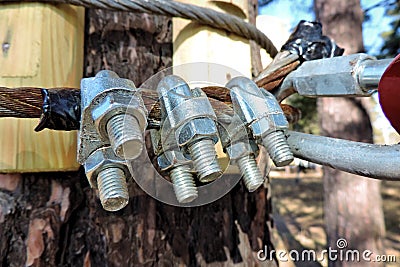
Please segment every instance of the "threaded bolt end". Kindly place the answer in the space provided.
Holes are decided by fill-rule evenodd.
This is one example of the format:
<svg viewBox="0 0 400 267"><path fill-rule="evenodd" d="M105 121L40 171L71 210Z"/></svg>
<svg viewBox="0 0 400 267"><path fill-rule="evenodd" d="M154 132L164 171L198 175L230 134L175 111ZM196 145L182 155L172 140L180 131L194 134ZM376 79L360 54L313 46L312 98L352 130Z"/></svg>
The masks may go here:
<svg viewBox="0 0 400 267"><path fill-rule="evenodd" d="M123 159L127 159L131 160L137 158L141 154L143 147L143 138L138 121L132 116L128 114L120 114L112 117L107 123L107 131L112 148L115 154L119 157Z"/></svg>
<svg viewBox="0 0 400 267"><path fill-rule="evenodd" d="M253 155L249 155L238 159L238 165L241 172L243 176L243 180L245 184L245 185L249 192L253 192L254 191L261 186L264 182L263 176L262 176L257 164Z"/></svg>
<svg viewBox="0 0 400 267"><path fill-rule="evenodd" d="M290 149L283 131L276 131L267 135L264 139L263 144L266 149L268 152L275 165L275 166L280 167L288 165L292 162L294 158L292 153Z"/></svg>
<svg viewBox="0 0 400 267"><path fill-rule="evenodd" d="M189 152L192 158L195 170L197 171L200 182L210 182L216 179L222 175L222 171L218 163L217 159L217 155L214 146L214 142L209 139L204 139L193 143L188 147Z"/></svg>
<svg viewBox="0 0 400 267"><path fill-rule="evenodd" d="M193 176L190 172L190 167L183 165L171 169L170 173L170 177L172 181L176 197L179 203L187 203L191 202L198 197L198 193Z"/></svg>
<svg viewBox="0 0 400 267"><path fill-rule="evenodd" d="M102 205L105 210L110 211L117 211L123 208L128 204L129 198L128 190L125 175L123 170L119 168L112 167L103 170L98 174L97 178L97 182L99 193L99 197Z"/></svg>

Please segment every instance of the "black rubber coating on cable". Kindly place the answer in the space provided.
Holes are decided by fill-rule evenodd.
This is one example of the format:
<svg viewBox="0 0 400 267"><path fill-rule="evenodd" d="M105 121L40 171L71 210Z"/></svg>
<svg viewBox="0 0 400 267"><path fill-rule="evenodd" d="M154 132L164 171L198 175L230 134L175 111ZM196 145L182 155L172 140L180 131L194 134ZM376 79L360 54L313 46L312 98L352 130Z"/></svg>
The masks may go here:
<svg viewBox="0 0 400 267"><path fill-rule="evenodd" d="M69 131L74 130L78 130L80 126L80 118L81 114L80 103L81 102L80 95L80 91L76 90L62 89L51 89L53 90L42 89L41 91L43 99L42 113L39 124L34 130L38 132L46 128L48 129Z"/></svg>
<svg viewBox="0 0 400 267"><path fill-rule="evenodd" d="M333 40L326 36L322 35L322 24L318 22L310 22L303 20L301 20L291 35L288 40L282 47L281 51L285 50L289 51L293 54L298 54L302 59L306 61L325 58L328 58L336 56L340 56L344 53L344 49L339 47Z"/></svg>

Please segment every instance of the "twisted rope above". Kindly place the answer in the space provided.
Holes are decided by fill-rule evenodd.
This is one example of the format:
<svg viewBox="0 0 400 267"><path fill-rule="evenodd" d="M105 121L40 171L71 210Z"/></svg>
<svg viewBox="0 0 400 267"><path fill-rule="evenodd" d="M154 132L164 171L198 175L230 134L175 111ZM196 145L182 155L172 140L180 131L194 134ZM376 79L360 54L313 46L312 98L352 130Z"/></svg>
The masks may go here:
<svg viewBox="0 0 400 267"><path fill-rule="evenodd" d="M26 0L23 2L36 2L59 3L64 3L92 8L108 9L110 10L149 13L173 17L177 17L192 20L214 28L225 30L247 39L253 40L259 44L261 48L265 49L269 53L271 57L275 57L278 51L269 38L254 26L235 16L216 11L212 9L201 7L195 5L182 3L168 0L155 0L151 1L147 0L35 0ZM9 2L15 2L15 0L0 0L0 3Z"/></svg>

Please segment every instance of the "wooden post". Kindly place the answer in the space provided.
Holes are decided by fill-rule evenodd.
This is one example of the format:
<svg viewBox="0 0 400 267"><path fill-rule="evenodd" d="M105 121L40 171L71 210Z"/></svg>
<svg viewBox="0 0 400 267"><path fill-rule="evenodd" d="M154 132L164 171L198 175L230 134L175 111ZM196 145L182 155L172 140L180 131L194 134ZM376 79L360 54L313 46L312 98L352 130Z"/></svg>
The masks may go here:
<svg viewBox="0 0 400 267"><path fill-rule="evenodd" d="M37 3L15 3L13 4L2 4L0 12L0 40L2 47L0 54L0 85L10 87L32 86L45 87L79 87L83 66L84 8L61 4L56 5ZM76 170L79 166L76 161L76 132L61 132L46 130L35 134L34 129L39 121L32 119L8 119L0 119L0 172L32 172Z"/></svg>
<svg viewBox="0 0 400 267"><path fill-rule="evenodd" d="M205 62L221 64L233 68L247 77L251 77L250 73L251 67L249 41L222 30L219 30L190 21L177 18L173 18L173 62L174 66L186 63L201 62ZM219 1L197 0L194 4L214 9L218 11L232 14L246 20L248 16L248 4L247 0L224 1ZM193 3L193 1L185 0L180 0L180 2Z"/></svg>

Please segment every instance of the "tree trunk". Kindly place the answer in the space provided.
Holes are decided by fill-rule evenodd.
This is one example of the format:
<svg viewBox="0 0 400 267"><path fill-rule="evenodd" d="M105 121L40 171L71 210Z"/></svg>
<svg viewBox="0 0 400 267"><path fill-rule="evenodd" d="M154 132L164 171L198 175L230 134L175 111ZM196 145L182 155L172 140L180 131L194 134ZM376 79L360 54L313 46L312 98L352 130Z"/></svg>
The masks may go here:
<svg viewBox="0 0 400 267"><path fill-rule="evenodd" d="M94 190L88 186L84 171L68 173L54 173L3 175L0 179L0 260L1 266L141 266L202 266L210 264L214 266L229 266L236 262L253 266L259 263L256 256L257 251L265 247L272 249L268 224L270 212L266 188L262 188L251 194L247 193L243 185L239 184L228 194L214 203L195 208L180 208L169 206L155 200L143 192L132 180L129 184L130 200L128 206L118 212L111 213L103 210ZM138 86L153 74L171 65L171 19L166 17L95 10L87 10L86 39L85 76L92 76L102 69L110 69L116 72L122 77L131 79ZM273 261L259 264L267 266L274 265ZM155 173L148 171L149 178Z"/></svg>
<svg viewBox="0 0 400 267"><path fill-rule="evenodd" d="M325 214L326 228L329 247L337 248L337 239L344 238L348 243L347 249L357 249L361 252L365 250L371 250L375 255L384 253L383 240L385 230L379 181L342 172L328 167L324 167ZM338 138L373 143L372 128L366 107L361 99L355 98L324 98L318 100L318 110L322 131L324 135ZM363 15L359 0L315 0L314 4L317 17L323 24L324 33L335 40L340 46L345 48L346 55L364 51L362 36L362 29ZM367 266L366 262L337 261L330 262L330 266ZM378 263L368 263L372 266L378 266Z"/></svg>

